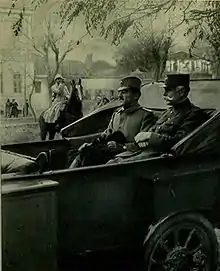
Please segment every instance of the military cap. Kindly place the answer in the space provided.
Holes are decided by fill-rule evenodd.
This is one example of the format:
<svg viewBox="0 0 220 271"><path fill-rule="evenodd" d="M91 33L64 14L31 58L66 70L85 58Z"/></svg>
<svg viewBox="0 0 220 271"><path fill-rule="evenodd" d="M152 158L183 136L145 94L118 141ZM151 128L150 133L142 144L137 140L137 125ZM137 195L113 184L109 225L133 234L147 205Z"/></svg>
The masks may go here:
<svg viewBox="0 0 220 271"><path fill-rule="evenodd" d="M188 74L169 74L165 80L163 87L170 88L174 88L178 86L189 86L190 82L190 75Z"/></svg>
<svg viewBox="0 0 220 271"><path fill-rule="evenodd" d="M121 80L121 85L119 89L118 90L118 91L125 90L130 88L135 90L140 91L141 87L141 83L142 83L140 79L138 77L132 76L128 76L130 77L126 77Z"/></svg>

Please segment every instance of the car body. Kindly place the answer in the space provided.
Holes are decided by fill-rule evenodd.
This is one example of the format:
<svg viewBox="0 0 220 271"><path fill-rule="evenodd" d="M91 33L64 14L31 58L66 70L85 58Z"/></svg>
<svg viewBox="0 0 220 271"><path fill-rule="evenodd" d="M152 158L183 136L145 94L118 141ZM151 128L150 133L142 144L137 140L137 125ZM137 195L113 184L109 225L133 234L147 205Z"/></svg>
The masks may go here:
<svg viewBox="0 0 220 271"><path fill-rule="evenodd" d="M210 119L173 147L172 152L154 158L120 164L104 165L73 169L66 169L67 151L71 148L76 149L83 143L95 138L106 126L112 113L119 105L116 101L95 112L62 130L64 139L45 142L37 142L7 145L1 148L27 155L35 156L40 151L54 150L53 161L53 170L40 174L34 174L19 176L3 175L3 262L4 270L12 270L16 265L18 270L35 270L34 261L39 270L41 256L47 255L43 266L55 270L57 257L61 262L68 262L74 255L109 249L116 249L143 250L145 259L145 270L158 270L156 266L155 253L163 242L163 249L166 253L163 264L170 270L176 264L180 270L187 270L183 259L187 258L190 262L192 269L199 264L203 264L204 258L208 259L204 270L215 270L218 256L218 247L213 228L220 224L220 113L213 109L205 109L210 115ZM192 239L194 245L198 241L199 248L188 250L181 244L173 243L169 249L165 248L177 231L181 233L181 237L187 242ZM19 243L24 239L28 242L23 244L23 258L20 256ZM16 231L16 226L23 223L22 234ZM96 124L96 118L103 118L94 129L92 122ZM40 224L40 234L34 225L34 221ZM156 113L160 114L164 109L151 109ZM19 213L23 220L19 218L14 218L13 213ZM27 259L28 267L22 265L23 260ZM34 251L31 255L28 251L28 245ZM92 127L90 131L83 129L90 124L88 129ZM10 236L11 244L5 236ZM43 236L42 231L45 231L45 240ZM18 262L13 262L13 256ZM191 236L197 233L197 237ZM86 133L81 134L82 130Z"/></svg>

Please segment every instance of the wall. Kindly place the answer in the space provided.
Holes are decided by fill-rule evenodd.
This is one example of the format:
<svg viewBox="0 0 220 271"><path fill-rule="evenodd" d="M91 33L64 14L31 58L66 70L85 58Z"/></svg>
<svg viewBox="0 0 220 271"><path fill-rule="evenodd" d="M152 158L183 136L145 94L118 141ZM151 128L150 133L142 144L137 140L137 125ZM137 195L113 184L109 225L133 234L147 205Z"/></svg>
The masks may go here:
<svg viewBox="0 0 220 271"><path fill-rule="evenodd" d="M2 38L0 44L0 71L2 75L3 93L1 93L0 106L0 110L5 111L5 104L7 99L10 98L10 99L15 98L19 105L19 109L23 109L23 107L25 100L25 92L30 84L32 80L31 78L33 73L33 65L30 59L30 55L29 50L27 46L27 41L25 37L19 36L19 38L14 35L12 28L12 24L16 18L17 21L20 10L15 8L12 12L9 17L8 15L9 9L12 5L7 1L0 1L0 32ZM16 72L20 73L21 77L21 93L14 93L13 82L13 74ZM31 26L29 22L30 21L30 12L26 11L24 22L28 22L23 24L23 31L28 35L30 35Z"/></svg>
<svg viewBox="0 0 220 271"><path fill-rule="evenodd" d="M41 82L41 89L40 93L38 93L34 92L32 96L32 103L33 107L35 110L37 115L38 115L44 110L49 107L50 103L50 98L48 88L47 77L45 76L37 76L37 77L36 81Z"/></svg>
<svg viewBox="0 0 220 271"><path fill-rule="evenodd" d="M3 93L1 93L1 99L0 104L1 110L5 110L5 104L8 98L11 99L15 98L19 105L19 109L22 109L24 104L25 98L25 89L27 93L29 88L32 83L33 71L34 67L32 63L30 62L26 62L26 66L25 63L22 59L16 60L17 59L13 60L2 63L0 72L2 73L3 87ZM13 77L14 73L19 73L21 76L21 92L17 93L14 92ZM25 74L25 68L26 70L26 77Z"/></svg>
<svg viewBox="0 0 220 271"><path fill-rule="evenodd" d="M108 97L112 96L111 95L110 90L117 90L117 89L119 86L120 80L117 78L86 78L82 80L82 83L84 88L84 92L88 92L91 98L91 99L95 99L95 98L98 94L100 92Z"/></svg>

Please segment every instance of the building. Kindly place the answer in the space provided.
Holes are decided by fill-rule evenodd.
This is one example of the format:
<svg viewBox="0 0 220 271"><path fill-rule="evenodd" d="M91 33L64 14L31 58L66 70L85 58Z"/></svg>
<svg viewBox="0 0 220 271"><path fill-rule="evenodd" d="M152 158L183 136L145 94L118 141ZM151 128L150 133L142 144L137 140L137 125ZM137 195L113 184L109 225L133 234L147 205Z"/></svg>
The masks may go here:
<svg viewBox="0 0 220 271"><path fill-rule="evenodd" d="M197 56L190 56L188 53L181 51L171 55L167 61L166 66L166 72L169 73L190 73L192 77L207 77L207 78L211 77L211 66L210 62Z"/></svg>
<svg viewBox="0 0 220 271"><path fill-rule="evenodd" d="M4 115L5 111L5 106L7 99L15 99L19 105L18 109L22 112L26 99L28 99L32 91L34 79L36 79L36 89L32 96L32 104L36 111L40 111L48 105L44 98L45 93L41 89L41 85L44 85L44 78L34 78L34 71L35 69L32 57L32 51L26 46L27 42L26 38L21 36L17 37L14 34L12 28L12 22L17 19L17 15L21 11L13 8L11 15L8 17L9 8L7 7L8 3L4 4L0 3L0 30L2 38L0 44L0 97L1 95L0 104L1 115ZM31 12L26 11L24 18L26 23L23 26L27 35L31 36Z"/></svg>

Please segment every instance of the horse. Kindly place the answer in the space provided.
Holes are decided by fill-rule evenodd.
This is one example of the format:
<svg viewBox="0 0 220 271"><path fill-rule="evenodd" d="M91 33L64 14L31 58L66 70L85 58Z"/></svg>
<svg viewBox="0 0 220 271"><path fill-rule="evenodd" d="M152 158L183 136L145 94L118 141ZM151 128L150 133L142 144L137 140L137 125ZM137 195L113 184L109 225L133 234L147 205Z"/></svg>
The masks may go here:
<svg viewBox="0 0 220 271"><path fill-rule="evenodd" d="M71 95L63 111L60 112L60 115L58 119L55 123L49 123L45 122L44 117L44 113L45 111L42 112L39 118L39 123L41 140L46 140L47 134L49 134L49 140L53 140L57 132L58 133L59 133L61 129L79 119L83 117L82 106L82 102L75 91L72 91Z"/></svg>

